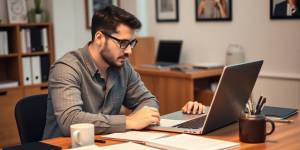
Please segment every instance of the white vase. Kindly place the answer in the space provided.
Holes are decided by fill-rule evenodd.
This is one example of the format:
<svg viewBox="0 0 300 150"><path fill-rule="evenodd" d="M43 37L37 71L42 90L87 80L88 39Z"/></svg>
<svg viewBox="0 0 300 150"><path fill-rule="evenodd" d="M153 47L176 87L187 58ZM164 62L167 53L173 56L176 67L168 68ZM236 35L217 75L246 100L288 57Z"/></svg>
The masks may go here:
<svg viewBox="0 0 300 150"><path fill-rule="evenodd" d="M35 22L38 23L42 22L42 14L35 14Z"/></svg>

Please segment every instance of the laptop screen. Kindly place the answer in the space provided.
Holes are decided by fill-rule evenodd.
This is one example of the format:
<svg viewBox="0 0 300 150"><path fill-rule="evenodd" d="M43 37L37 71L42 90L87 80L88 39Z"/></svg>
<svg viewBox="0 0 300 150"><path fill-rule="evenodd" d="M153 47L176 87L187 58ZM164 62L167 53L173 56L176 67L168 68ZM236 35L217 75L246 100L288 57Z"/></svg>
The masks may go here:
<svg viewBox="0 0 300 150"><path fill-rule="evenodd" d="M159 44L158 49L156 63L160 62L175 63L175 64L179 63L181 49L182 45L182 41L168 41L162 40L158 42L160 43Z"/></svg>

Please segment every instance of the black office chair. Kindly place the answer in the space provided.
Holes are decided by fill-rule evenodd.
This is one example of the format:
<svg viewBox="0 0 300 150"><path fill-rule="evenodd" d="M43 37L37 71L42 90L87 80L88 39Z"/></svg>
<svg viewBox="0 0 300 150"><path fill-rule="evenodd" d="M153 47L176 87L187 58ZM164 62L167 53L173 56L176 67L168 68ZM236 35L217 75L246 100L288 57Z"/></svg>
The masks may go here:
<svg viewBox="0 0 300 150"><path fill-rule="evenodd" d="M42 140L43 132L45 125L46 120L47 102L47 98L48 94L42 94L40 95L35 95L27 97L22 98L21 100L17 102L15 109L15 116L16 122L18 129L21 143L23 144Z"/></svg>

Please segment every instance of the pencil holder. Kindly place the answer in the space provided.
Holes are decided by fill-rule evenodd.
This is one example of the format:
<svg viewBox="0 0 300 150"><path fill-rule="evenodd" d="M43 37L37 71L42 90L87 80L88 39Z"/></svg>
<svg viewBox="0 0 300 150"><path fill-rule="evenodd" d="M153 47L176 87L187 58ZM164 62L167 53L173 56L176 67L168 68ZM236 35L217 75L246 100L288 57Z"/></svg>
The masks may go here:
<svg viewBox="0 0 300 150"><path fill-rule="evenodd" d="M263 114L253 115L246 114L239 119L239 137L241 142L252 143L261 143L265 142L266 136L271 134L273 133L275 129L275 125L273 121L269 119L266 119L266 118ZM268 122L271 126L271 128L269 132L267 132L266 125Z"/></svg>

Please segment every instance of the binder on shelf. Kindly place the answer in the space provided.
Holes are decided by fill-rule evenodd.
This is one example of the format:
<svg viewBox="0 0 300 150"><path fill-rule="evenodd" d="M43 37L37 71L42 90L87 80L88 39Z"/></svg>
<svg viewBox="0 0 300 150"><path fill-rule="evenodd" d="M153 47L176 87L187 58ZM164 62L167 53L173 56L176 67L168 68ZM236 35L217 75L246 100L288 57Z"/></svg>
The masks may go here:
<svg viewBox="0 0 300 150"><path fill-rule="evenodd" d="M3 38L3 34L1 33L4 31L0 31L0 55L3 55L4 53L4 43L2 42L4 42Z"/></svg>
<svg viewBox="0 0 300 150"><path fill-rule="evenodd" d="M30 31L29 29L25 29L26 39L25 37L26 45L26 52L29 53L31 52L31 44Z"/></svg>
<svg viewBox="0 0 300 150"><path fill-rule="evenodd" d="M40 57L38 56L35 56L31 57L31 63L32 67L31 65L32 71L32 80L34 84L41 83L41 66Z"/></svg>
<svg viewBox="0 0 300 150"><path fill-rule="evenodd" d="M29 61L31 61L30 57L24 57L22 58L23 74L23 84L26 85L31 85L32 83L31 67L31 62Z"/></svg>
<svg viewBox="0 0 300 150"><path fill-rule="evenodd" d="M26 29L21 29L20 33L21 43L21 49L22 53L26 53L27 52L26 49Z"/></svg>
<svg viewBox="0 0 300 150"><path fill-rule="evenodd" d="M7 31L0 31L0 54L3 55L7 55L8 53L8 36Z"/></svg>
<svg viewBox="0 0 300 150"><path fill-rule="evenodd" d="M48 80L49 71L50 63L49 65L49 60L48 56L42 56L40 57L41 67L40 65L41 71L41 78L42 82L47 82Z"/></svg>
<svg viewBox="0 0 300 150"><path fill-rule="evenodd" d="M31 50L32 52L41 51L43 50L42 45L42 36L41 29L39 28L31 28L30 30L31 46Z"/></svg>
<svg viewBox="0 0 300 150"><path fill-rule="evenodd" d="M2 54L7 55L8 55L8 36L7 31L4 31L3 34L3 42L4 46L3 44L4 48L3 46L4 53Z"/></svg>
<svg viewBox="0 0 300 150"><path fill-rule="evenodd" d="M44 52L48 52L48 41L47 32L47 28L43 28L42 31L42 44L43 50Z"/></svg>

